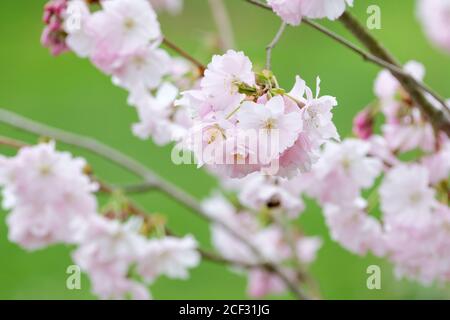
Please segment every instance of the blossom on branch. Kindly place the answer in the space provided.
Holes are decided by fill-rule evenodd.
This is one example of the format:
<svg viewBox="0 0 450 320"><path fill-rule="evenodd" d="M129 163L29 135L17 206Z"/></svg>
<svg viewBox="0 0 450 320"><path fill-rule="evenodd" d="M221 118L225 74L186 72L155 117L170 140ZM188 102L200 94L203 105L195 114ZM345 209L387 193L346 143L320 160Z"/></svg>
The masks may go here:
<svg viewBox="0 0 450 320"><path fill-rule="evenodd" d="M353 6L353 0L267 0L268 4L271 6L275 13L281 17L286 23L293 25L298 25L301 23L302 17L317 19L327 18L331 20L335 20L343 14L346 9L346 6Z"/></svg>

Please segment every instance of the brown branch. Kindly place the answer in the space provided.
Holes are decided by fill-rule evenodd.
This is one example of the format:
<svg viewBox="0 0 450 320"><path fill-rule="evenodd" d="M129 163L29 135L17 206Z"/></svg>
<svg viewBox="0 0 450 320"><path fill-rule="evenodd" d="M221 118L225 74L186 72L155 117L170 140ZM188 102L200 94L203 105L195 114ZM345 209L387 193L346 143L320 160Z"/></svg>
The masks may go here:
<svg viewBox="0 0 450 320"><path fill-rule="evenodd" d="M26 144L18 140L3 136L0 136L0 145L2 145L16 149L19 149L25 146L26 146Z"/></svg>
<svg viewBox="0 0 450 320"><path fill-rule="evenodd" d="M449 108L443 98L428 86L422 82L415 79L403 70L401 66L395 60L358 22L346 12L340 19L349 30L366 46L370 53L366 52L346 39L310 19L304 18L303 22L322 33L361 56L364 60L375 64L390 71L408 91L412 98L419 106L419 107L435 128L440 129L450 136L450 115ZM425 96L421 90L429 93L432 96L442 105L442 110L435 108ZM271 7L256 0L243 0L266 10L272 10Z"/></svg>
<svg viewBox="0 0 450 320"><path fill-rule="evenodd" d="M166 38L163 39L163 44L167 46L169 48L178 53L178 54L186 59L192 63L198 68L200 75L203 75L205 70L206 70L206 66L187 52L179 47L175 44Z"/></svg>
<svg viewBox="0 0 450 320"><path fill-rule="evenodd" d="M403 86L420 109L423 115L427 117L435 129L443 130L450 137L450 115L447 107L443 99L439 99L443 105L442 109L435 108L427 98L421 89L428 88L425 86L418 86L416 80L410 75L398 72L390 69L391 72ZM339 19L346 28L374 55L383 60L401 69L400 65L388 50L380 44L350 13L346 12Z"/></svg>

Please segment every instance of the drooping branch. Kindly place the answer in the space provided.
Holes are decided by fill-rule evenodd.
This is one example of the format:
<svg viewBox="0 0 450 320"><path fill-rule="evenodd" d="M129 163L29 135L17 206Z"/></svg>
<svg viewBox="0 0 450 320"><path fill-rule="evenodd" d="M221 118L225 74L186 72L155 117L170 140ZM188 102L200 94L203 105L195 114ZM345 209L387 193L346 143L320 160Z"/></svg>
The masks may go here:
<svg viewBox="0 0 450 320"><path fill-rule="evenodd" d="M344 13L340 20L361 42L362 44L366 46L370 53L363 50L351 42L339 35L317 23L307 18L303 18L303 23L319 31L360 56L366 61L373 63L388 70L398 79L421 109L423 113L433 125L437 129L443 130L450 137L450 115L449 108L443 98L427 85L408 74L402 68L380 43L374 38L352 17L348 13ZM422 91L429 93L432 96L443 106L439 109L433 106L423 93ZM257 0L243 0L266 10L272 10L271 7Z"/></svg>
<svg viewBox="0 0 450 320"><path fill-rule="evenodd" d="M286 27L286 23L282 21L281 25L272 41L270 43L266 48L266 69L269 70L271 69L271 63L272 51L281 38L282 35Z"/></svg>
<svg viewBox="0 0 450 320"><path fill-rule="evenodd" d="M209 0L209 3L214 20L216 24L220 39L220 43L222 51L226 51L226 50L235 48L235 42L233 29L229 15L226 7L223 0Z"/></svg>
<svg viewBox="0 0 450 320"><path fill-rule="evenodd" d="M165 194L197 215L208 222L213 223L222 228L242 243L258 258L268 271L272 272L278 276L295 296L300 299L305 300L310 299L300 287L299 283L293 281L280 266L267 262L263 255L257 247L244 236L237 232L227 224L222 221L211 216L205 211L197 199L171 183L159 176L154 172L142 164L117 150L106 145L94 139L48 126L31 120L7 110L0 108L0 122L29 133L49 137L63 143L84 149L105 159L115 164L119 167L125 169L139 177L159 191ZM304 275L298 275L299 278L304 278Z"/></svg>

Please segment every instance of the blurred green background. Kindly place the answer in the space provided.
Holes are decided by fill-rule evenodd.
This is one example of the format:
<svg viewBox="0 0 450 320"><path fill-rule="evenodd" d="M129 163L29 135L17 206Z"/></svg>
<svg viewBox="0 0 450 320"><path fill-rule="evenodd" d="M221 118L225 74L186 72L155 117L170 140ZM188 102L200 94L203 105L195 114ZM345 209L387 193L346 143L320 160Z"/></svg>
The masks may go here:
<svg viewBox="0 0 450 320"><path fill-rule="evenodd" d="M111 84L110 80L87 62L70 53L54 59L39 43L42 28L41 17L45 0L16 0L0 2L0 106L45 123L96 138L138 159L165 177L200 198L208 195L217 183L212 178L193 167L173 165L170 160L170 147L160 148L148 141L140 141L131 135L130 126L137 118L135 111L126 104L127 93ZM298 73L313 86L317 75L322 78L322 93L336 96L340 104L333 114L342 137L350 134L352 118L358 110L373 99L372 86L378 68L367 63L332 41L306 26L288 29L273 54L273 68L282 86L290 89ZM349 253L330 240L319 209L310 203L300 222L308 234L323 236L325 243L310 271L319 281L323 297L329 299L390 299L449 298L449 287L425 288L411 282L395 280L390 265L373 257L358 257ZM72 248L60 245L30 253L7 241L7 231L3 211L0 222L0 299L93 299L89 289L89 280L84 276L81 290L69 291L66 287L66 268L71 264L70 253ZM415 17L415 0L394 1L376 1L382 9L382 29L372 31L403 62L413 58L422 62L427 66L427 82L446 97L450 97L450 57L433 48L426 39ZM150 288L156 299L245 299L246 279L222 267L204 261L201 266L193 271L190 281L159 280ZM206 0L186 0L185 9L180 17L161 15L162 30L172 40L206 63L211 56L203 43L214 33L214 26ZM259 68L264 62L264 48L274 35L279 25L276 16L237 0L225 0L231 12L239 49L244 50ZM147 210L168 214L170 228L180 234L194 233L205 246L209 246L209 230L207 225L185 209L159 194L150 193L136 198ZM98 176L110 182L135 182L135 178L98 158L82 151L60 145L60 149L67 149L88 159ZM367 290L366 285L366 267L376 263L382 267L382 290ZM0 125L0 133L32 142L37 138ZM367 19L366 8L375 1L358 0L353 11L361 20ZM338 23L323 22L329 27L349 37ZM11 150L0 147L0 153L10 154Z"/></svg>

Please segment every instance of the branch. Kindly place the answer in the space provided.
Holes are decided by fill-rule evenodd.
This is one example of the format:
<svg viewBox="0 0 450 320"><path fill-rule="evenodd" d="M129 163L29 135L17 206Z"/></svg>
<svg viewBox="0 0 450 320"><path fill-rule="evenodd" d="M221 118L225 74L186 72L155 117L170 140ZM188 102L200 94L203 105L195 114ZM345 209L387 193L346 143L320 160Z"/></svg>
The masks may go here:
<svg viewBox="0 0 450 320"><path fill-rule="evenodd" d="M223 0L209 0L209 5L219 33L221 45L221 48L224 52L225 50L235 48L235 43L233 30L230 18L226 7L224 4Z"/></svg>
<svg viewBox="0 0 450 320"><path fill-rule="evenodd" d="M281 25L272 41L271 42L266 48L266 69L269 70L271 69L271 57L273 48L274 48L281 38L282 35L286 27L286 23L282 21Z"/></svg>
<svg viewBox="0 0 450 320"><path fill-rule="evenodd" d="M419 82L410 75L404 73L400 73L394 70L390 69L393 75L402 85L405 90L409 93L411 97L418 105L423 115L427 117L433 126L435 128L441 130L450 136L450 114L449 109L444 100L431 90L430 91L426 85L418 85ZM346 28L374 55L395 66L401 68L399 64L389 51L385 48L349 13L345 12L339 19ZM442 110L435 108L423 93L422 90L425 90L439 100L443 106Z"/></svg>
<svg viewBox="0 0 450 320"><path fill-rule="evenodd" d="M176 52L181 56L183 57L192 63L198 68L201 75L203 75L205 70L206 70L206 66L188 53L182 49L166 38L163 39L163 44L167 46L169 48Z"/></svg>
<svg viewBox="0 0 450 320"><path fill-rule="evenodd" d="M0 145L5 145L3 146L11 147L15 149L19 149L25 146L26 146L26 144L18 140L13 139L8 137L0 136Z"/></svg>
<svg viewBox="0 0 450 320"><path fill-rule="evenodd" d="M204 211L198 200L175 185L160 177L155 173L140 163L117 150L110 147L92 138L68 132L35 122L12 112L0 108L0 122L24 131L49 137L69 145L75 146L89 151L113 163L122 168L126 169L137 176L142 178L146 183L154 186L154 188L165 194L193 212L206 221L213 223L227 231L231 235L246 245L257 258L264 262L266 260L258 248L245 237L239 233L222 221L211 216ZM292 279L278 266L268 262L267 265L273 273L277 275L297 298L305 300L310 298L301 290L297 283L292 283Z"/></svg>
<svg viewBox="0 0 450 320"><path fill-rule="evenodd" d="M366 52L346 39L317 23L304 17L303 21L304 23L324 34L359 55L365 60L375 64L390 71L408 91L413 99L418 104L422 111L429 119L433 126L440 129L450 136L450 115L449 108L443 98L428 86L422 82L415 79L403 70L402 68L372 36L354 19L350 17L347 12L339 19L344 23L348 23L351 25L346 26L368 48L371 53ZM428 101L419 88L427 92L437 100L443 106L442 110L438 110ZM271 7L256 0L243 0L264 9L272 11ZM377 49L372 52L371 48Z"/></svg>

